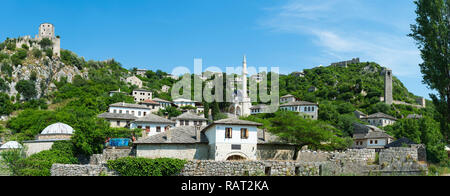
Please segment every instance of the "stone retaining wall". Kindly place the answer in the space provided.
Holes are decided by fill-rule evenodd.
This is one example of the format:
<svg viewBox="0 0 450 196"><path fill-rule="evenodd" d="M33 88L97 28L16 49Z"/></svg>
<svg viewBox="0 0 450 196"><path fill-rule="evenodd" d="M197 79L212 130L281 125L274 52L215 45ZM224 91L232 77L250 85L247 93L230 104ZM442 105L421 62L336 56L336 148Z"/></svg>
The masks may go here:
<svg viewBox="0 0 450 196"><path fill-rule="evenodd" d="M89 164L93 165L97 165L106 164L108 160L116 160L116 159L125 157L134 156L135 150L130 148L125 148L127 149L105 149L102 154L95 154L90 157Z"/></svg>
<svg viewBox="0 0 450 196"><path fill-rule="evenodd" d="M376 153L374 149L350 149L344 152L332 152L310 151L300 151L298 154L297 161L308 162L320 162L334 160L350 160L354 161L371 162L375 161Z"/></svg>
<svg viewBox="0 0 450 196"><path fill-rule="evenodd" d="M184 176L294 176L298 175L303 176L319 176L320 167L321 163L310 163L291 161L237 161L233 162L227 161L189 161L179 175Z"/></svg>
<svg viewBox="0 0 450 196"><path fill-rule="evenodd" d="M350 150L341 153L335 152L330 153L320 152L299 152L299 160L295 161L222 161L202 160L188 161L179 176L328 176L351 175L419 175L424 174L427 170L427 166L418 161L418 148L391 148L383 150L379 153L379 161L375 163L376 155L375 150ZM51 171L53 176L87 176L110 175L117 175L115 172L108 170L104 164L90 165L64 165L54 164Z"/></svg>
<svg viewBox="0 0 450 196"><path fill-rule="evenodd" d="M109 170L105 165L71 165L57 164L53 164L51 170L51 176L100 176L104 175L107 176L118 176L117 172Z"/></svg>

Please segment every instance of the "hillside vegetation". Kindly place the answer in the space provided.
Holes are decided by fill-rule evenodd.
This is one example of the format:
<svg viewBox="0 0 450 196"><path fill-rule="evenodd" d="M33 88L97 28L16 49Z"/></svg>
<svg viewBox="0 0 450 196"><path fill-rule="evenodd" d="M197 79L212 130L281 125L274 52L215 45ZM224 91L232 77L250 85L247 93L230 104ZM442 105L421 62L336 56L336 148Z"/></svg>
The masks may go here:
<svg viewBox="0 0 450 196"><path fill-rule="evenodd" d="M16 114L0 126L0 134L4 140L12 140L23 141L32 139L47 126L57 122L63 122L73 127L76 131L71 142L76 155L89 155L102 152L105 137L129 137L139 134L140 130L115 129L109 127L109 123L102 119L96 118L98 114L107 111L109 105L118 102L125 102L132 103L134 99L130 96L119 94L110 97L108 92L120 89L124 92L131 94L132 89L138 88L125 83L124 79L132 75L137 69L127 70L116 60L98 61L88 61L72 52L67 50L61 50L61 57L45 55L45 51L38 52L24 48L15 48L11 46L10 41L0 44L0 63L1 67L0 88L0 115ZM383 112L399 118L405 117L409 114L420 114L430 119L434 123L434 109L432 105L424 109L415 108L411 106L397 105L388 106L381 102L379 97L384 95L384 79L381 73L382 67L375 63L360 63L351 65L347 68L337 67L320 67L303 71L306 77L300 77L293 75L280 75L280 95L292 94L302 100L316 102L320 104L319 119L316 123L307 122L295 124L296 128L304 130L320 130L320 135L310 144L326 150L344 149L350 145L350 138L353 134L353 122L361 122L352 114L356 109L369 114L377 112ZM160 70L146 72L144 77L138 76L144 83L144 87L155 92L155 97L171 100L170 94L159 91L163 85L172 87L177 81L167 76L168 74ZM417 97L408 91L398 79L394 77L394 99L413 104ZM285 121L277 119L288 114L277 113L252 116L249 120L260 121L269 127L278 122L279 127L288 126ZM213 119L217 120L225 117L222 113L227 111L230 103L205 103L205 110L212 110ZM387 129L396 137L401 137L408 134L398 132L394 129ZM175 108L170 108L166 111L171 115L180 114ZM316 87L318 91L312 92L307 91L311 87ZM440 141L441 136L437 135L433 140ZM322 142L330 142L325 145L321 146ZM419 139L429 135L418 136ZM291 120L294 116L288 115ZM204 117L209 117L207 112ZM37 70L48 70L43 72Z"/></svg>

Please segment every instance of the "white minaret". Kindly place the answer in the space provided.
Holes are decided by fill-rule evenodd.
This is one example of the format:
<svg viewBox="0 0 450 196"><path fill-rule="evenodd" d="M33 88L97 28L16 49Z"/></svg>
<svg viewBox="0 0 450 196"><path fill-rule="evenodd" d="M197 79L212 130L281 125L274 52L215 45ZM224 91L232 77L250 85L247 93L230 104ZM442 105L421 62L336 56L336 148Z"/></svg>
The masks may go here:
<svg viewBox="0 0 450 196"><path fill-rule="evenodd" d="M243 93L243 97L242 101L241 106L242 113L241 111L242 116L247 116L251 115L251 109L250 109L252 106L250 98L248 97L247 86L247 76L248 74L246 57L244 54L243 63L242 79L243 89L242 87Z"/></svg>
<svg viewBox="0 0 450 196"><path fill-rule="evenodd" d="M246 56L244 54L243 61L243 68L242 73L243 81L242 79L243 83L243 98L248 98L247 87L247 77L248 73L247 68Z"/></svg>

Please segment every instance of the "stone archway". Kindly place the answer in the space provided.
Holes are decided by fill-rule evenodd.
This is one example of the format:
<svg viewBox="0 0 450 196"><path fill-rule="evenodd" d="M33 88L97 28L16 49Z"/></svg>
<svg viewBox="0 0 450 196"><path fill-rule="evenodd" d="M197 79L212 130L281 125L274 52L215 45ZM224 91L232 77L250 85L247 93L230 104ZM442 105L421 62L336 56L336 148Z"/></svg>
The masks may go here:
<svg viewBox="0 0 450 196"><path fill-rule="evenodd" d="M243 161L247 159L247 158L244 157L239 155L232 155L228 157L227 160L228 161Z"/></svg>
<svg viewBox="0 0 450 196"><path fill-rule="evenodd" d="M235 115L236 113L236 109L234 105L232 105L229 110L229 113Z"/></svg>
<svg viewBox="0 0 450 196"><path fill-rule="evenodd" d="M229 111L229 113L235 116L241 116L242 112L241 110L241 106L236 104L232 104L234 105L230 106Z"/></svg>
<svg viewBox="0 0 450 196"><path fill-rule="evenodd" d="M237 116L241 116L241 110L240 106L237 106L235 110L235 113L233 113Z"/></svg>

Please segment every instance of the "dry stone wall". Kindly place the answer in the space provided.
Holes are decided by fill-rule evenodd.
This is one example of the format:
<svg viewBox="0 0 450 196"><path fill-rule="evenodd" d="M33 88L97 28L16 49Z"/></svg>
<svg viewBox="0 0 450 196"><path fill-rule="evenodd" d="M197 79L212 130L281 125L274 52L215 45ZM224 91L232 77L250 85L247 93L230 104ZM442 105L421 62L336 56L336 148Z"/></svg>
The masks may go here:
<svg viewBox="0 0 450 196"><path fill-rule="evenodd" d="M298 154L297 161L308 162L318 162L342 160L360 161L363 162L371 162L375 161L376 153L374 149L350 149L344 152L332 152L310 151L300 151Z"/></svg>
<svg viewBox="0 0 450 196"><path fill-rule="evenodd" d="M179 175L182 176L325 176L356 175L360 176L369 175L421 175L427 173L427 168L426 164L422 164L418 161L419 157L418 148L392 148L383 150L379 154L379 160L377 163L375 150L349 150L341 153L335 152L330 153L320 152L311 152L305 151L299 152L299 160L293 161L225 161L202 160L188 161ZM104 163L106 157L113 158L117 155L125 156L126 153L119 154L116 149L115 153L107 152L102 157L95 161L91 159L91 162L96 162L101 164L91 165L62 165L56 164L52 166L52 176L81 176L118 175L114 172L109 170Z"/></svg>
<svg viewBox="0 0 450 196"><path fill-rule="evenodd" d="M116 160L116 159L125 157L134 156L135 152L135 150L130 148L125 148L127 149L105 149L102 154L95 154L90 157L90 161L89 164L93 165L97 165L106 164L108 160Z"/></svg>
<svg viewBox="0 0 450 196"><path fill-rule="evenodd" d="M103 176L101 175L108 176L118 176L118 173L114 171L110 170L104 165L71 165L57 164L53 164L51 170L51 176Z"/></svg>
<svg viewBox="0 0 450 196"><path fill-rule="evenodd" d="M318 176L320 175L319 171L320 163L310 163L291 161L222 161L189 161L179 175L184 176L294 176L298 175L303 176Z"/></svg>

